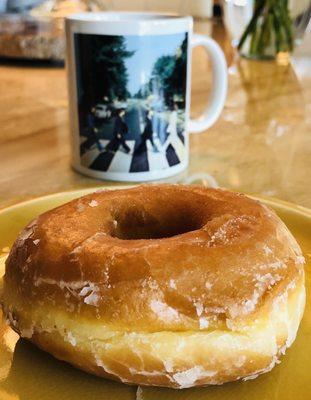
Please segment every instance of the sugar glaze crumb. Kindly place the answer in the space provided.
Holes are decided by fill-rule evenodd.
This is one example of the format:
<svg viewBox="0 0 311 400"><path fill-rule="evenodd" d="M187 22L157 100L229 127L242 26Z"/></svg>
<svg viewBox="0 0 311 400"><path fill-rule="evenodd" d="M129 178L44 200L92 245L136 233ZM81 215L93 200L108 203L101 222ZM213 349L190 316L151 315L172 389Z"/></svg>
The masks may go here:
<svg viewBox="0 0 311 400"><path fill-rule="evenodd" d="M137 388L136 395L136 400L143 400L143 391L141 387L142 386L138 386Z"/></svg>

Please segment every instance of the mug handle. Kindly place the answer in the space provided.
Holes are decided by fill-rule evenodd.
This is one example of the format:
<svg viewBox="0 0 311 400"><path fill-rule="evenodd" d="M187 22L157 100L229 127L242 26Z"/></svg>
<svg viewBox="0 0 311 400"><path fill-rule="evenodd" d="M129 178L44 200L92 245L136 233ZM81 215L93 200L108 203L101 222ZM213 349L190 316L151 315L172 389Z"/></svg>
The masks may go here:
<svg viewBox="0 0 311 400"><path fill-rule="evenodd" d="M194 133L198 133L207 129L215 123L219 116L224 106L226 98L228 82L227 65L223 52L218 44L212 39L204 35L194 34L190 43L191 49L197 46L203 46L207 52L211 60L213 76L213 80L212 91L210 96L209 103L200 117L196 119L190 119L188 125L189 132Z"/></svg>

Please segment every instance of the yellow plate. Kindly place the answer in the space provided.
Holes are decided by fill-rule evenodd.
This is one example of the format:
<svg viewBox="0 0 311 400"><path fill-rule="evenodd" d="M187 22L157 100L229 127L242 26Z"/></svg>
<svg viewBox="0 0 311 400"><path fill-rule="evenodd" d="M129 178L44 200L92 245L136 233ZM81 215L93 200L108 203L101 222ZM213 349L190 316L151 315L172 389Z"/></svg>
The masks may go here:
<svg viewBox="0 0 311 400"><path fill-rule="evenodd" d="M67 364L56 360L21 338L0 321L0 400L70 400L74 399L93 400L119 400L136 399L136 393L137 388L128 386L92 376L75 369ZM283 358L282 363L274 368L271 372L251 381L230 383L220 386L194 389L176 390L160 388L142 388L138 394L137 399L150 400L250 400L307 400L311 398L311 303L308 296L307 305L303 320L296 341ZM52 195L24 202L0 211L0 253L3 261L6 253L21 228L37 215L56 206L94 190L90 189L74 191ZM259 198L265 203L276 211L292 232L302 247L307 262L306 269L306 285L309 290L311 283L310 279L311 253L311 212L307 209L277 200ZM0 277L2 274L3 263L0 262Z"/></svg>

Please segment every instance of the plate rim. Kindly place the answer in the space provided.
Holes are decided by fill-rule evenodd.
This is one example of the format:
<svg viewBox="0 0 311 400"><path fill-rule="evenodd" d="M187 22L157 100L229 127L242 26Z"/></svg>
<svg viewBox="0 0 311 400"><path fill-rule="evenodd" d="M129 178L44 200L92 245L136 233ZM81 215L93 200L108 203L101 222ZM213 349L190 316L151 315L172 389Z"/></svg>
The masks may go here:
<svg viewBox="0 0 311 400"><path fill-rule="evenodd" d="M112 190L129 189L140 185L132 185L100 186L95 186L83 188L71 189L56 192L47 194L40 196L34 197L0 208L0 217L5 213L11 211L18 208L22 206L26 206L35 202L39 202L44 199L50 199L59 197L62 195L78 193L85 191L85 195L86 194L92 193L102 189L105 190ZM302 216L306 218L311 220L311 208L299 205L279 198L250 193L239 192L255 200L263 201L266 204L273 206L273 205L280 206L283 208L289 209ZM234 192L238 191L222 188L218 189L228 190Z"/></svg>
<svg viewBox="0 0 311 400"><path fill-rule="evenodd" d="M97 187L99 186L84 188L74 189L70 189L63 191L56 192L36 197L30 198L26 200L12 204L8 206L0 208L0 220L2 215L8 212L12 211L17 210L21 207L33 204L38 203L43 200L48 199L52 200L53 198L57 199L63 195L73 194L77 194L83 192L86 194L94 192L102 188L104 189L113 190L129 188L137 186L138 185L120 185L116 186L107 186ZM303 206L273 197L269 197L260 195L243 193L252 199L262 201L269 206L276 206L282 209L294 212L298 217L305 218L311 223L311 209ZM0 282L1 284L2 273L0 266ZM6 258L7 256L3 256L1 257Z"/></svg>

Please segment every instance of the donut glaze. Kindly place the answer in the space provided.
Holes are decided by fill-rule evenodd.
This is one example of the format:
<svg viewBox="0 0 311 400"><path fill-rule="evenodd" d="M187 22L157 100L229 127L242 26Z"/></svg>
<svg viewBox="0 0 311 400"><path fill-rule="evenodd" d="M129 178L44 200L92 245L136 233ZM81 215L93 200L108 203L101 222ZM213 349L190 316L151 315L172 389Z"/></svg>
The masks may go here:
<svg viewBox="0 0 311 400"><path fill-rule="evenodd" d="M80 198L41 215L24 229L17 238L7 260L3 288L3 308L10 325L21 335L56 357L94 374L134 384L167 386L179 388L220 383L254 376L271 369L294 339L303 313L305 299L303 259L299 246L282 221L266 206L243 195L223 190L177 185L146 185L130 189L101 191Z"/></svg>

